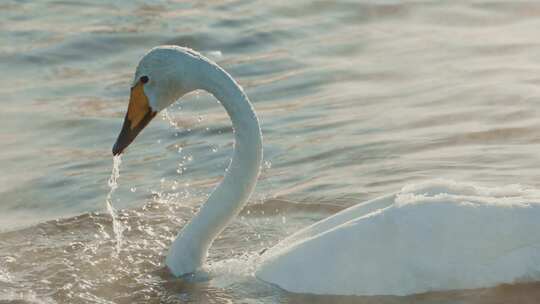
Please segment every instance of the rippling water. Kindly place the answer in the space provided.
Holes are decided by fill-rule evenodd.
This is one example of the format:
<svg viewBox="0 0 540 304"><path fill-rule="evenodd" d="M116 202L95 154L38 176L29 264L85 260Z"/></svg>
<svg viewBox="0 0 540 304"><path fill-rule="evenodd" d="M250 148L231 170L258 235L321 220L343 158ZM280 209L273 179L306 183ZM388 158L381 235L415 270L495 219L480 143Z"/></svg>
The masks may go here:
<svg viewBox="0 0 540 304"><path fill-rule="evenodd" d="M135 1L25 1L5 0L0 3L0 116L0 303L232 303L331 303L478 303L537 302L540 298L539 284L521 284L482 290L437 293L408 297L320 297L290 294L252 278L259 252L302 227L356 203L401 189L404 185L439 177L491 186L517 183L540 189L540 140L538 107L540 100L540 4L491 1L420 2L391 0L367 1L175 1L171 0ZM225 111L206 93L191 94L152 123L123 156L118 188L112 199L123 227L123 245L117 257L111 219L106 211L107 181L112 165L110 149L120 128L126 107L132 73L140 57L150 48L163 43L193 47L220 64L240 82L252 100L261 119L265 143L265 166L256 191L248 206L215 243L210 252L207 280L174 279L164 269L164 253L178 229L186 223L222 176L232 151L232 131Z"/></svg>

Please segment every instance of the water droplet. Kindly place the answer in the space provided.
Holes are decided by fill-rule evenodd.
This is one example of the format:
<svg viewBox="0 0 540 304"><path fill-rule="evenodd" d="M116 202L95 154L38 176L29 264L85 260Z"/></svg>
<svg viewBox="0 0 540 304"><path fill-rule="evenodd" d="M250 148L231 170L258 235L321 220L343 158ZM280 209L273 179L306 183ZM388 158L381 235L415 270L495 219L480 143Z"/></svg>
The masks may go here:
<svg viewBox="0 0 540 304"><path fill-rule="evenodd" d="M124 227L117 217L117 212L113 205L112 200L112 196L114 192L118 187L117 180L120 175L119 167L121 163L121 156L119 155L113 157L113 168L108 183L110 190L106 198L106 207L112 219L113 229L116 239L116 257L120 253L122 241L122 234L124 230ZM119 199L116 200L118 203Z"/></svg>

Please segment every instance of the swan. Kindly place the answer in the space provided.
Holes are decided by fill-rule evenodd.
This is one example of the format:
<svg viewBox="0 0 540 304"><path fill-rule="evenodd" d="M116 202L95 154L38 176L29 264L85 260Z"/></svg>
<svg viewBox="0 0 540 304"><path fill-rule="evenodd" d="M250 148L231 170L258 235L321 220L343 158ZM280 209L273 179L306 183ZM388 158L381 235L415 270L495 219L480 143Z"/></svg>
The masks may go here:
<svg viewBox="0 0 540 304"><path fill-rule="evenodd" d="M401 191L353 206L299 231L262 254L254 275L259 279L291 292L336 295L406 295L430 291L479 288L525 280L540 280L540 205L536 196L529 190L509 188L480 188L473 185L438 180L404 187ZM230 117L234 131L234 154L226 175L194 217L179 233L172 243L165 261L170 272L176 276L194 273L204 264L208 250L213 241L242 208L252 193L259 174L263 152L261 129L255 111L243 90L229 74L215 63L193 50L176 46L160 46L152 49L143 56L137 67L132 84L128 108L121 130L112 150L114 155L121 154L156 114L187 93L196 90L205 90L218 99Z"/></svg>

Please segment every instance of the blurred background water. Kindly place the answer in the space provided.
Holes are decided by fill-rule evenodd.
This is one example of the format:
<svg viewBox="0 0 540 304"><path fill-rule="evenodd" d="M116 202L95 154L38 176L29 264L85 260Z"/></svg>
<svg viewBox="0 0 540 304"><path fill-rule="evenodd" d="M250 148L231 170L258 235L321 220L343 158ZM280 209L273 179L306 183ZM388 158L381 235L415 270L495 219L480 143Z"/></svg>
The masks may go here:
<svg viewBox="0 0 540 304"><path fill-rule="evenodd" d="M319 297L290 294L256 280L251 275L258 253L296 230L351 205L398 190L405 185L439 177L491 186L519 184L540 188L539 121L540 83L539 2L483 1L243 1L186 1L164 0L142 1L1 1L0 8L0 303L270 303L277 302L300 303L490 303L516 300L537 302L540 298L539 285L524 284L483 290L439 293L409 297ZM153 45L174 44L194 48L223 66L245 89L261 118L266 162L255 194L238 219L217 240L209 255L209 280L193 282L172 278L163 268L164 255L174 235L188 221L224 173L232 151L232 132L226 112L205 92L190 94L149 125L123 157L118 189L112 199L125 228L123 249L116 258L111 220L104 207L112 161L111 150L125 114L132 75L139 59Z"/></svg>

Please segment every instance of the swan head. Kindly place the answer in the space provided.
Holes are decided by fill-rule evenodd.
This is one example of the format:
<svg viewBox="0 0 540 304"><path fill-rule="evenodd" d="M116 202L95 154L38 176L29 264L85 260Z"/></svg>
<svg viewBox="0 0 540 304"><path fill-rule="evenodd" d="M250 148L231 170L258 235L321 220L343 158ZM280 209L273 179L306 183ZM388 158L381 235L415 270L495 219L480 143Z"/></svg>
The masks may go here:
<svg viewBox="0 0 540 304"><path fill-rule="evenodd" d="M120 155L123 151L160 111L166 108L188 92L197 89L198 67L202 61L207 61L201 55L192 50L175 46L161 46L152 49L142 57L137 67L131 87L131 93L127 111L121 131L112 149L113 155Z"/></svg>

